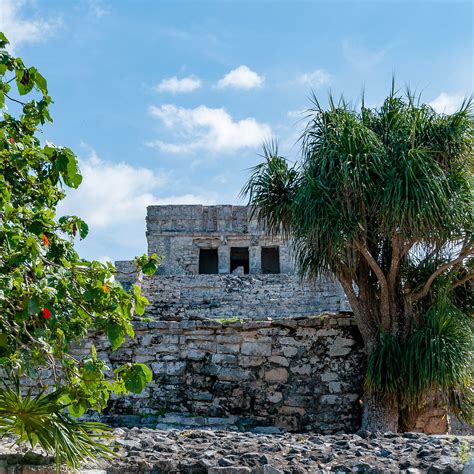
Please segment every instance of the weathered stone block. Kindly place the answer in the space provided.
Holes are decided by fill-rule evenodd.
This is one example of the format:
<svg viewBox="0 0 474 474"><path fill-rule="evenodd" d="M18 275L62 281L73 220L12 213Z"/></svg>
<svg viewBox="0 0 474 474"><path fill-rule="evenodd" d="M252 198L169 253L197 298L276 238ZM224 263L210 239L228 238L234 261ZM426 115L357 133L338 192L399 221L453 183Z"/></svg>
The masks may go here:
<svg viewBox="0 0 474 474"><path fill-rule="evenodd" d="M226 354L214 354L211 359L213 363L220 364L236 364L237 360L237 356L236 355Z"/></svg>
<svg viewBox="0 0 474 474"><path fill-rule="evenodd" d="M181 355L184 359L188 359L196 361L202 360L209 354L205 351L194 349L189 349L181 351Z"/></svg>
<svg viewBox="0 0 474 474"><path fill-rule="evenodd" d="M243 367L259 367L263 365L266 359L264 357L252 356L240 356L239 359L239 365Z"/></svg>
<svg viewBox="0 0 474 474"><path fill-rule="evenodd" d="M238 344L217 344L216 351L218 353L228 353L235 354L239 353L240 349L240 345Z"/></svg>
<svg viewBox="0 0 474 474"><path fill-rule="evenodd" d="M286 367L290 366L289 365L289 361L286 357L278 356L272 356L271 358L270 356L269 362L274 363L272 364L280 365Z"/></svg>
<svg viewBox="0 0 474 474"><path fill-rule="evenodd" d="M283 395L281 392L275 391L276 392L271 392L268 394L267 395L267 400L272 403L278 403L283 399Z"/></svg>
<svg viewBox="0 0 474 474"><path fill-rule="evenodd" d="M245 355L264 356L270 356L272 348L270 343L266 342L243 342L241 346L241 353Z"/></svg>
<svg viewBox="0 0 474 474"><path fill-rule="evenodd" d="M285 415L298 415L302 416L306 413L305 409L301 407L289 406L283 406L278 409L278 410L280 414Z"/></svg>
<svg viewBox="0 0 474 474"><path fill-rule="evenodd" d="M155 362L151 364L152 369L155 374L177 375L184 374L186 367L186 362Z"/></svg>
<svg viewBox="0 0 474 474"><path fill-rule="evenodd" d="M292 346L285 346L281 348L281 350L285 357L289 358L293 357L298 353L298 349L296 347Z"/></svg>
<svg viewBox="0 0 474 474"><path fill-rule="evenodd" d="M344 356L348 355L351 351L350 347L343 347L334 345L330 347L329 354L330 357Z"/></svg>
<svg viewBox="0 0 474 474"><path fill-rule="evenodd" d="M280 337L280 342L282 345L297 346L301 345L301 342L292 337L282 337L281 339Z"/></svg>
<svg viewBox="0 0 474 474"><path fill-rule="evenodd" d="M320 400L321 404L326 404L333 405L337 404L340 400L340 397L336 395L324 395L320 397Z"/></svg>
<svg viewBox="0 0 474 474"><path fill-rule="evenodd" d="M324 337L335 336L339 335L339 331L336 329L328 329L324 328L326 329L319 329L316 333L317 336L320 337Z"/></svg>
<svg viewBox="0 0 474 474"><path fill-rule="evenodd" d="M177 344L158 344L153 346L153 350L158 353L169 353L178 352L179 348Z"/></svg>
<svg viewBox="0 0 474 474"><path fill-rule="evenodd" d="M329 382L337 380L339 378L337 373L333 372L326 372L321 374L321 381L324 382Z"/></svg>
<svg viewBox="0 0 474 474"><path fill-rule="evenodd" d="M250 379L250 372L239 368L220 367L217 372L217 376L219 380L228 381L242 381Z"/></svg>
<svg viewBox="0 0 474 474"><path fill-rule="evenodd" d="M303 375L308 375L312 373L311 365L307 364L302 365L292 366L290 369L291 372L296 374Z"/></svg>
<svg viewBox="0 0 474 474"><path fill-rule="evenodd" d="M223 335L217 335L216 338L217 343L226 343L237 344L241 342L242 338L239 334L225 334Z"/></svg>
<svg viewBox="0 0 474 474"><path fill-rule="evenodd" d="M285 383L288 379L288 372L286 369L282 368L273 368L275 369L266 370L265 373L264 377L267 382L274 383Z"/></svg>

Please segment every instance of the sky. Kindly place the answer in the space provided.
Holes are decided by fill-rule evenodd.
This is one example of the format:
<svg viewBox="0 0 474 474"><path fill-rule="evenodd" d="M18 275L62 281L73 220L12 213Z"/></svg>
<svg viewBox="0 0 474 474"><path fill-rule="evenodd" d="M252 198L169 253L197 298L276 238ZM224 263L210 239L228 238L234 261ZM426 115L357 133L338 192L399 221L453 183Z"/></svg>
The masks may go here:
<svg viewBox="0 0 474 474"><path fill-rule="evenodd" d="M57 211L62 215L76 214L88 222L91 234L77 246L83 258L121 261L146 252L145 224L146 206L154 204L245 204L238 196L253 166L261 162L262 142L277 138L282 155L297 161L299 152L298 138L304 125L304 111L311 106L312 91L324 106L330 92L359 104L363 89L367 105L378 106L390 90L392 75L401 89L409 85L439 112L452 113L473 89L473 1L424 1L418 0L341 1L255 0L251 1L115 0L0 0L0 29L11 40L11 51L24 59L26 65L36 67L48 81L54 123L43 128L43 139L70 148L77 154L84 179L79 190L71 190Z"/></svg>

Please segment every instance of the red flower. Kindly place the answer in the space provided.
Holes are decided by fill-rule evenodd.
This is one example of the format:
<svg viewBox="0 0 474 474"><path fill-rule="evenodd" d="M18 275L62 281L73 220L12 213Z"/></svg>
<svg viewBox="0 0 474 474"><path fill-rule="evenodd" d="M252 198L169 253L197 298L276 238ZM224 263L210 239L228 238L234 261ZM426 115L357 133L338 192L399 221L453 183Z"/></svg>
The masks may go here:
<svg viewBox="0 0 474 474"><path fill-rule="evenodd" d="M8 140L10 144L13 144L14 142L14 140L11 136Z"/></svg>
<svg viewBox="0 0 474 474"><path fill-rule="evenodd" d="M42 309L42 312L41 312L44 319L48 319L51 318L51 311L46 307Z"/></svg>
<svg viewBox="0 0 474 474"><path fill-rule="evenodd" d="M50 242L49 241L48 237L44 234L43 233L41 237L43 244L47 247L48 247Z"/></svg>

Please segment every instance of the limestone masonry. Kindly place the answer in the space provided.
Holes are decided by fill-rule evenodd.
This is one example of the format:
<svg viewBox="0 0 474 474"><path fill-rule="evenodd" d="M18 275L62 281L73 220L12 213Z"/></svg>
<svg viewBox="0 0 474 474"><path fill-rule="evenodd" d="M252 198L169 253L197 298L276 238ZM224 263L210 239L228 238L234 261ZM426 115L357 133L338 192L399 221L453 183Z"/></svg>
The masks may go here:
<svg viewBox="0 0 474 474"><path fill-rule="evenodd" d="M173 320L199 318L221 318L260 319L312 315L327 311L337 312L350 309L340 286L337 282L324 279L314 282L303 281L296 275L288 244L279 236L267 236L250 217L247 206L233 206L169 205L165 206L149 206L147 214L147 231L148 253L156 253L165 258L155 277L143 279L142 290L151 302L147 315L154 318ZM116 263L119 280L127 286L134 282L132 262L121 261Z"/></svg>
<svg viewBox="0 0 474 474"><path fill-rule="evenodd" d="M315 431L324 433L353 432L359 427L363 356L360 337L349 314L330 315L257 322L242 322L222 323L211 320L151 321L136 324L136 340L129 342L113 353L108 353L108 341L104 337L93 342L110 367L131 361L146 363L154 372L154 379L141 394L112 401L105 421L114 425L177 426L251 429L300 431ZM91 347L85 346L84 354L89 353Z"/></svg>
<svg viewBox="0 0 474 474"><path fill-rule="evenodd" d="M360 337L341 288L337 282L325 278L315 282L303 281L296 275L288 242L280 236L267 236L258 226L245 206L148 206L147 221L148 252L165 257L155 277L137 278L131 262L117 262L118 278L125 287L137 282L151 303L147 310L148 322L135 322L137 338L111 354L105 337L97 339L94 344L112 368L128 361L145 363L153 370L154 380L141 395L112 400L106 415L106 421L117 425L160 426L202 426L270 431L315 431L323 433L351 432L359 428L363 357Z"/></svg>

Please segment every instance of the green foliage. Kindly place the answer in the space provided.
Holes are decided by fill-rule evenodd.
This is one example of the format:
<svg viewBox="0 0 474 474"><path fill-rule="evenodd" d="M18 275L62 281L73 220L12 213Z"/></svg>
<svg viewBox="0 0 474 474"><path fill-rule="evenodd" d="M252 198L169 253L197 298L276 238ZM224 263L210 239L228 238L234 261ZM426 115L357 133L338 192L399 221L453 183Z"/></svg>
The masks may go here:
<svg viewBox="0 0 474 474"><path fill-rule="evenodd" d="M22 60L11 55L5 48L8 43L4 35L0 34L0 316L0 365L36 382L40 388L52 383L56 394L60 394L70 414L77 416L89 409L100 411L105 407L111 393L139 393L151 379L151 372L141 364L127 365L115 372L113 380L107 380L108 367L98 358L93 347L89 357L80 360L74 356L70 347L88 338L90 331L106 333L113 350L118 349L128 337L134 337L132 318L143 315L147 301L136 285L127 293L115 278L116 272L113 264L82 260L74 248L75 240L86 238L89 228L83 220L75 216L56 216L56 206L65 196L66 188L76 188L83 182L77 159L71 150L39 139L40 126L52 121L48 108L52 102L46 80L35 67L26 67ZM136 270L152 276L161 260L155 255L135 258ZM36 404L55 401L53 394L34 399ZM71 430L80 428L64 416ZM41 376L45 372L53 373L52 381ZM66 450L66 444L54 445ZM9 426L14 426L14 415ZM28 403L34 398L27 397Z"/></svg>
<svg viewBox="0 0 474 474"><path fill-rule="evenodd" d="M122 374L124 382L124 386L126 390L135 393L141 393L147 384L151 382L152 378L152 373L150 369L144 364L129 364L124 367L119 369L117 372Z"/></svg>
<svg viewBox="0 0 474 474"><path fill-rule="evenodd" d="M363 104L358 111L342 98L337 104L331 96L326 111L313 97L313 108L308 111L308 123L301 137L301 161L292 165L279 154L275 143L264 145L264 162L254 168L242 193L248 196L252 212L268 232L289 234L299 273L314 278L326 274L335 275L343 286L364 341L368 357L367 388L373 392L378 391L386 403L406 395L404 403L412 406L431 389L441 391L451 404L467 417L473 401L472 358L466 348L472 349L472 325L465 322L473 307L474 255L473 168L473 138L472 102L468 99L451 115L440 114L409 92L401 94L393 86L381 107L370 109ZM439 305L448 296L449 305Z"/></svg>
<svg viewBox="0 0 474 474"><path fill-rule="evenodd" d="M33 396L30 391L22 395L18 378L15 383L0 390L0 438L8 434L13 434L17 436L17 443L24 442L29 442L32 447L39 444L47 453L56 455L56 468L58 473L60 465L65 462L68 468L78 469L81 463L101 457L111 458L114 454L111 446L104 443L112 438L109 427L103 424L94 422L79 422L75 420L68 414L64 412L66 406L63 401L65 389L61 388L47 394L43 392Z"/></svg>
<svg viewBox="0 0 474 474"><path fill-rule="evenodd" d="M401 372L402 351L399 340L395 337L389 334L380 333L378 342L370 354L368 360L366 375L366 382L367 388L377 394L381 394L387 397L388 400L398 397L398 393L403 382L403 378Z"/></svg>
<svg viewBox="0 0 474 474"><path fill-rule="evenodd" d="M474 453L470 447L469 443L464 440L462 440L459 447L459 453L458 455L460 460L463 464L467 464L470 460L474 458Z"/></svg>
<svg viewBox="0 0 474 474"><path fill-rule="evenodd" d="M235 316L231 317L227 317L219 318L214 319L214 321L219 323L222 324L239 322L243 322L243 320Z"/></svg>
<svg viewBox="0 0 474 474"><path fill-rule="evenodd" d="M427 401L431 403L441 403L450 407L453 412L470 423L474 421L474 335L472 318L462 313L457 307L444 302L430 308L426 314L422 326L415 329L408 339L402 343L392 335L381 335L377 344L369 356L366 377L366 386L372 392L388 401L397 401L409 413L414 412Z"/></svg>
<svg viewBox="0 0 474 474"><path fill-rule="evenodd" d="M411 335L407 342L403 371L406 375L405 382L408 389L414 393L419 393L430 388L433 384L443 389L454 387L464 388L466 382L469 378L469 372L473 366L467 362L472 361L474 346L474 340L472 330L472 322L455 307L451 306L433 307L426 315L426 323Z"/></svg>
<svg viewBox="0 0 474 474"><path fill-rule="evenodd" d="M393 237L394 232L416 243L436 244L465 238L467 229L473 229L472 194L470 172L472 137L471 102L465 102L458 112L449 116L436 113L429 105L415 103L413 96L401 97L393 91L378 110L363 107L359 113L343 100L336 104L331 97L329 109L325 111L314 98L314 108L309 110L309 121L302 138L302 163L291 167L272 144L263 146L265 161L256 167L242 192L247 195L254 213L270 231L286 230L292 233L298 266L302 273L315 275L331 271L338 274L343 266L354 272L359 262L354 243L366 241L375 258L381 261L384 241Z"/></svg>

